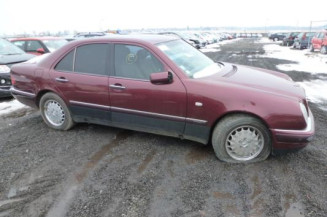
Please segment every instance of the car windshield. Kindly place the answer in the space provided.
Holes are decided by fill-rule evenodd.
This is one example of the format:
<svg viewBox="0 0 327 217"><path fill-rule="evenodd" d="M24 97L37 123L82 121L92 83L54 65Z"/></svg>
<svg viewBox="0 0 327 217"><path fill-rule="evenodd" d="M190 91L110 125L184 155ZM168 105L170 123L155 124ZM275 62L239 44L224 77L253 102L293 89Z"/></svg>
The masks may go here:
<svg viewBox="0 0 327 217"><path fill-rule="evenodd" d="M20 54L24 54L24 51L19 48L11 43L5 40L0 38L0 55L11 55Z"/></svg>
<svg viewBox="0 0 327 217"><path fill-rule="evenodd" d="M51 52L55 51L56 50L61 47L67 43L68 43L68 41L63 39L61 41L61 39L59 40L42 40L42 41L46 46L49 50Z"/></svg>
<svg viewBox="0 0 327 217"><path fill-rule="evenodd" d="M189 44L181 40L176 40L157 44L158 48L166 54L179 68L183 70L186 75L191 78L199 78L209 76L221 71L222 67L221 65L216 63L208 57L199 51Z"/></svg>

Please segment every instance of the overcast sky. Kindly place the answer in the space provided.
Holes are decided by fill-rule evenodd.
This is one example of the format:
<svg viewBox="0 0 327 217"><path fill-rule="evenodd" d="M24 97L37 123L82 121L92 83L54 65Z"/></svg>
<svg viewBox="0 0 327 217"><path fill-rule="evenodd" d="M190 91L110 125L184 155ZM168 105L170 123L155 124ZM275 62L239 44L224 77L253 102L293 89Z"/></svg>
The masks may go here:
<svg viewBox="0 0 327 217"><path fill-rule="evenodd" d="M327 0L303 1L272 0L268 1L264 0L191 0L186 1L182 0L89 0L81 1L69 0L0 0L0 34L8 34L30 32L74 30L81 31L94 31L110 29L149 28L178 27L231 26L249 27L258 26L293 25L291 26L309 26L311 20L327 20Z"/></svg>

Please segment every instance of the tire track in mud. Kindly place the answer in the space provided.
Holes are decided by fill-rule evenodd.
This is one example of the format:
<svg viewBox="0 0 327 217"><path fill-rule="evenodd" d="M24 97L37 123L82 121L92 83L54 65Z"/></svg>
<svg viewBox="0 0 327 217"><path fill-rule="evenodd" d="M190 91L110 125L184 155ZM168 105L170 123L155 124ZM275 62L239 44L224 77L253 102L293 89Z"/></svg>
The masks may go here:
<svg viewBox="0 0 327 217"><path fill-rule="evenodd" d="M118 133L112 141L108 144L102 147L99 151L92 155L89 161L84 165L80 171L68 180L68 185L65 189L64 193L57 198L58 202L53 205L47 213L46 217L52 217L65 216L74 197L86 178L103 158L105 156L110 153L113 148L118 146L121 142L127 139L130 135L130 131L125 130Z"/></svg>

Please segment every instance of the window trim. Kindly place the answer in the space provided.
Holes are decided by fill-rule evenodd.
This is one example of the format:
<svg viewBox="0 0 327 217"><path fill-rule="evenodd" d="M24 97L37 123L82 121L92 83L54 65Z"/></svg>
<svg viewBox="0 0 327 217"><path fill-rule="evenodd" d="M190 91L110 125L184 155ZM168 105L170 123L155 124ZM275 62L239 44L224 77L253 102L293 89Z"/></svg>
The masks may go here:
<svg viewBox="0 0 327 217"><path fill-rule="evenodd" d="M92 43L85 43L77 45L70 49L58 58L54 63L51 68L53 70L59 72L75 74L82 75L88 75L100 77L109 77L111 73L111 69L109 65L110 64L111 64L112 55L113 43L103 42L96 42ZM104 75L96 74L92 73L80 72L76 72L75 70L76 52L79 47L87 45L92 45L95 44L105 44L108 46L108 50L106 54L106 59L109 61L106 61L106 74ZM56 70L56 67L62 59L66 57L69 53L73 51L74 49L73 60L73 65L72 70L74 71Z"/></svg>

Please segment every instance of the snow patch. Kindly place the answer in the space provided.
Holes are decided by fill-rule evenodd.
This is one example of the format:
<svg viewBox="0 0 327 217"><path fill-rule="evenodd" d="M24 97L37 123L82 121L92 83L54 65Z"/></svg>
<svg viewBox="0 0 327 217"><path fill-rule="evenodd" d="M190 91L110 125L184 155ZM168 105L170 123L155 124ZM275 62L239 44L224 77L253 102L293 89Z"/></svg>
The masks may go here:
<svg viewBox="0 0 327 217"><path fill-rule="evenodd" d="M326 103L327 101L327 81L325 80L310 80L312 81L296 82L298 83L305 89L306 93L307 96L310 101L314 103Z"/></svg>
<svg viewBox="0 0 327 217"><path fill-rule="evenodd" d="M292 61L297 63L289 64L282 64L275 66L279 69L283 71L301 71L308 72L313 74L320 73L327 73L327 55L318 54L316 53L312 53L307 50L293 50L288 47L284 47L274 44L269 44L264 46L265 54L261 55L257 55L257 57L273 58Z"/></svg>
<svg viewBox="0 0 327 217"><path fill-rule="evenodd" d="M15 99L14 100L2 102L0 102L0 116L5 114L9 114L10 113L26 107L28 107L24 105Z"/></svg>

